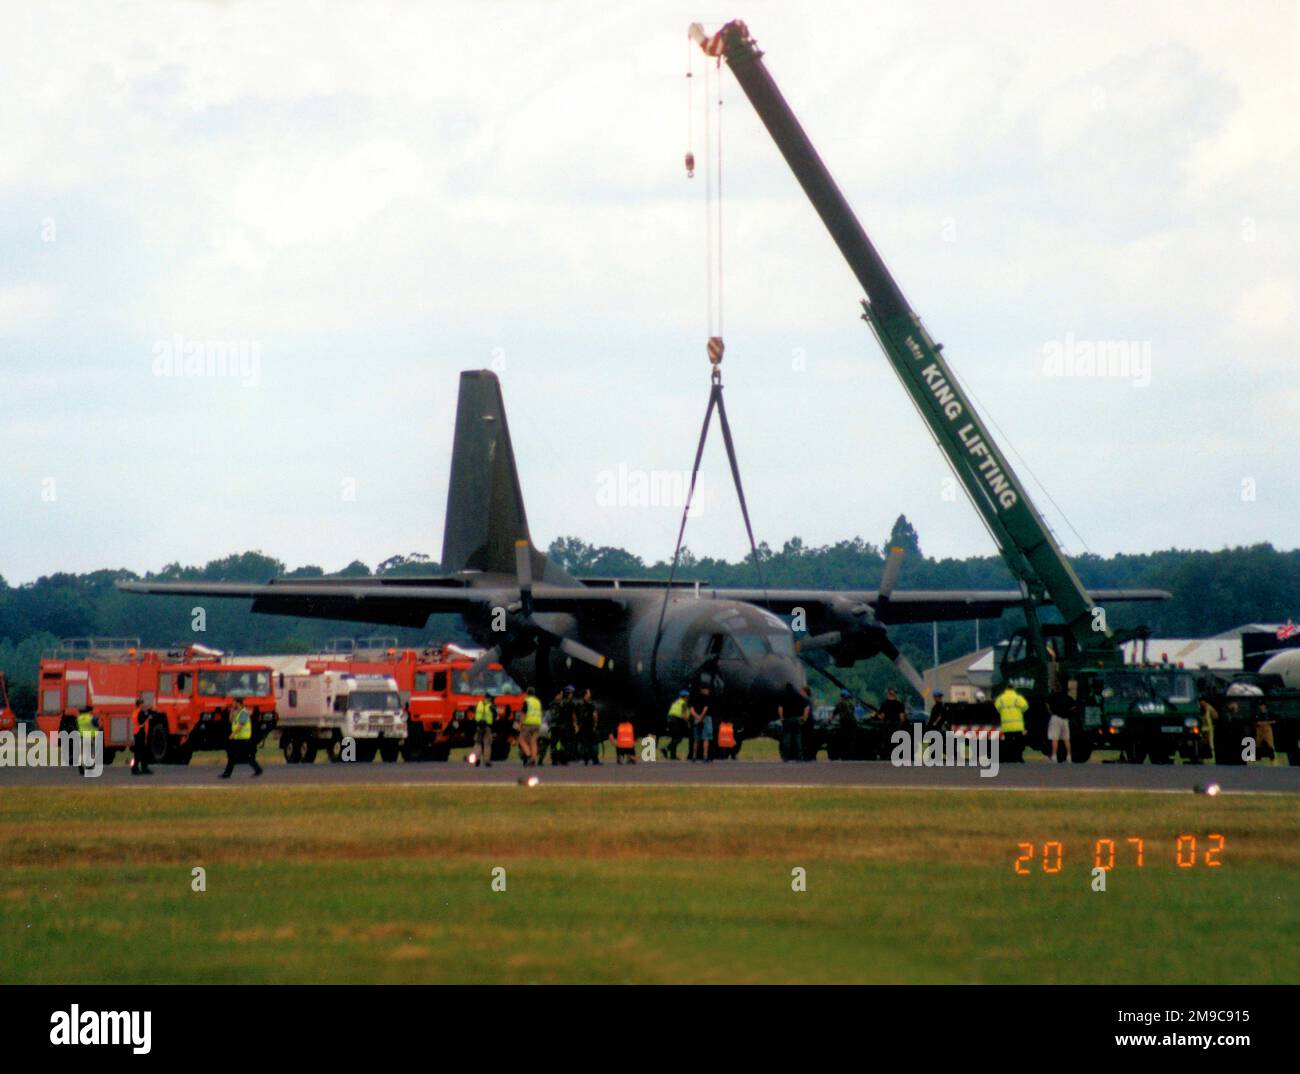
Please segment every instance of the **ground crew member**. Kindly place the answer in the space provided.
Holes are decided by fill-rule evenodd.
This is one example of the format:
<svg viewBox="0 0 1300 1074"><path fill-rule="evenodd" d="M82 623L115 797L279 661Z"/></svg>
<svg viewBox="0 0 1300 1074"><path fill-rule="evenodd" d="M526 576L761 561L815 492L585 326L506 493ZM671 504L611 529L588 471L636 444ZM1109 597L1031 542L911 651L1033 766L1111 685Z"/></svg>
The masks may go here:
<svg viewBox="0 0 1300 1074"><path fill-rule="evenodd" d="M623 764L625 760L629 764L635 764L635 729L633 723L629 720L623 720L617 725L615 742L618 764Z"/></svg>
<svg viewBox="0 0 1300 1074"><path fill-rule="evenodd" d="M705 685L700 685L690 704L690 715L692 723L692 736L693 746L690 761L709 761L709 744L712 738L713 727L709 707L711 698L709 687Z"/></svg>
<svg viewBox="0 0 1300 1074"><path fill-rule="evenodd" d="M782 731L782 758L784 762L803 761L802 728L806 716L811 710L810 702L791 686L784 702L778 705L778 717L781 721Z"/></svg>
<svg viewBox="0 0 1300 1074"><path fill-rule="evenodd" d="M133 718L134 730L132 746L133 759L131 769L132 775L147 775L152 773L149 763L149 756L147 740L147 712L143 705L143 698L137 698L136 706Z"/></svg>
<svg viewBox="0 0 1300 1074"><path fill-rule="evenodd" d="M950 724L950 719L948 713L948 707L944 701L945 693L940 689L936 689L933 693L934 702L925 725L925 731L933 731L946 732Z"/></svg>
<svg viewBox="0 0 1300 1074"><path fill-rule="evenodd" d="M578 739L579 752L582 756L584 765L600 765L598 750L599 743L598 716L590 688L584 690L582 698L574 703L575 723Z"/></svg>
<svg viewBox="0 0 1300 1074"><path fill-rule="evenodd" d="M252 736L252 716L242 697L235 697L234 702L235 707L230 718L231 725L227 745L227 765L220 778L226 779L230 778L236 763L247 763L252 767L254 778L262 775L262 769L256 759L256 745Z"/></svg>
<svg viewBox="0 0 1300 1074"><path fill-rule="evenodd" d="M535 692L534 688L530 686L526 691L524 710L519 743L523 766L536 766L538 762L538 743L543 717L542 705Z"/></svg>
<svg viewBox="0 0 1300 1074"><path fill-rule="evenodd" d="M496 712L491 695L485 693L476 705L475 714L475 766L491 766L493 727L496 717Z"/></svg>
<svg viewBox="0 0 1300 1074"><path fill-rule="evenodd" d="M1055 763L1058 759L1058 743L1063 740L1065 747L1065 761L1069 762L1071 758L1070 733L1070 698L1064 692L1057 692L1050 695L1048 701L1049 717L1047 731L1051 760Z"/></svg>
<svg viewBox="0 0 1300 1074"><path fill-rule="evenodd" d="M1272 765L1276 765L1276 754L1273 735L1274 719L1268 708L1266 701L1261 700L1258 704L1253 722L1253 733L1255 738L1257 751L1257 760L1263 757L1265 749Z"/></svg>
<svg viewBox="0 0 1300 1074"><path fill-rule="evenodd" d="M1023 759L1025 716L1028 709L1028 702L1009 682L1004 690L993 702L999 716L1002 738L1008 751L1008 760L1016 763Z"/></svg>
<svg viewBox="0 0 1300 1074"><path fill-rule="evenodd" d="M853 738L857 725L855 706L847 689L842 689L839 700L834 707L832 714L834 724L837 748L836 753L840 759L849 759L852 750Z"/></svg>
<svg viewBox="0 0 1300 1074"><path fill-rule="evenodd" d="M576 727L576 710L575 687L566 684L554 708L550 731L551 741L552 765L567 764L575 755Z"/></svg>
<svg viewBox="0 0 1300 1074"><path fill-rule="evenodd" d="M95 739L100 726L98 719L93 713L89 706L84 706L76 718L77 728L80 738L80 762L77 767L79 772L83 777L87 774L85 767L87 758L91 756L95 743Z"/></svg>
<svg viewBox="0 0 1300 1074"><path fill-rule="evenodd" d="M690 739L690 729L687 722L689 708L688 699L690 695L688 690L682 689L668 710L667 721L667 732L669 740L665 756L677 761L677 748L682 739Z"/></svg>
<svg viewBox="0 0 1300 1074"><path fill-rule="evenodd" d="M1193 763L1201 763L1212 759L1214 751L1213 735L1215 722L1218 718L1218 713L1204 696L1199 699L1200 715L1200 745L1197 756Z"/></svg>
<svg viewBox="0 0 1300 1074"><path fill-rule="evenodd" d="M893 686L886 689L886 696L880 707L880 714L886 724L886 733L905 728L906 722L906 709Z"/></svg>

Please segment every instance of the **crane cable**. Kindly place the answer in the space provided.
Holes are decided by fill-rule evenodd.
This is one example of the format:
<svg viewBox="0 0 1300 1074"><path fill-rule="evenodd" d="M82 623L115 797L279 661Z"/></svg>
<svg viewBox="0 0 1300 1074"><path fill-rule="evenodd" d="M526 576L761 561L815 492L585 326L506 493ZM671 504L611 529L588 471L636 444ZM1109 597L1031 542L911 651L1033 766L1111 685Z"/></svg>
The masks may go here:
<svg viewBox="0 0 1300 1074"><path fill-rule="evenodd" d="M665 588L651 654L651 677L657 681L657 657L667 607L679 565L685 530L696 489L699 471L713 413L716 409L726 452L764 601L768 604L767 587L749 513L732 435L724 404L721 365L725 347L722 336L723 313L722 232L722 137L721 109L723 105L721 57L715 63L717 100L716 151L711 125L709 65L705 65L704 141L706 202L706 287L708 340L706 350L711 367L710 394L697 446L668 581ZM688 149L685 159L688 178L693 177L695 168L693 141L693 51L688 38ZM714 156L716 155L716 214L714 208Z"/></svg>

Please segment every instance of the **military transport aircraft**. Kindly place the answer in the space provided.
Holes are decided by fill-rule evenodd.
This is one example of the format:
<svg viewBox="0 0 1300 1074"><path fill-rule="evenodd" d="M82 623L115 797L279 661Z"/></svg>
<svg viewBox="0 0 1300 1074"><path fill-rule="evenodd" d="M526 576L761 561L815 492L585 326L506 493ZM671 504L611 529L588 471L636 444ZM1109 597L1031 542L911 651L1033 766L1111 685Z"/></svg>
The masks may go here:
<svg viewBox="0 0 1300 1074"><path fill-rule="evenodd" d="M665 599L665 581L573 578L551 561L531 543L499 381L490 370L461 373L441 563L444 575L276 580L265 583L119 582L121 589L143 594L252 599L253 612L422 628L432 613L459 612L471 634L487 648L477 666L500 660L517 681L534 685L545 702L562 685L590 686L608 713L632 717L639 729L655 727L678 690L704 682L711 687L714 711L730 714L740 735L761 735L780 704L789 704L806 679L801 653L823 650L842 668L880 654L893 661L922 695L922 680L886 635L890 624L997 617L1025 600L1019 591L895 591L901 553L892 550L878 590L718 589L696 582L675 583ZM1157 590L1092 591L1096 601L1169 599L1169 593ZM782 617L797 615L807 629L800 642Z"/></svg>

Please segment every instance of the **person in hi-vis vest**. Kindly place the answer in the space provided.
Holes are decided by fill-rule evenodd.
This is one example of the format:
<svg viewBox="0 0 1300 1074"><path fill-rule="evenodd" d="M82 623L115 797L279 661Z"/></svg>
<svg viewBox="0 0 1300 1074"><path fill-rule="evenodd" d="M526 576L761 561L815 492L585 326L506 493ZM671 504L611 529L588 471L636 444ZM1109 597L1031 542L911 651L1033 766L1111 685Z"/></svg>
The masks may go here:
<svg viewBox="0 0 1300 1074"><path fill-rule="evenodd" d="M1025 720L1029 702L1009 683L993 702L999 716L1002 740L1007 753L1006 760L1017 762L1023 759Z"/></svg>
<svg viewBox="0 0 1300 1074"><path fill-rule="evenodd" d="M227 765L220 778L229 779L236 764L245 763L252 767L254 778L262 775L262 769L256 758L256 744L253 738L251 711L245 706L243 697L236 697L230 717L230 730L227 745Z"/></svg>
<svg viewBox="0 0 1300 1074"><path fill-rule="evenodd" d="M543 719L543 707L533 687L529 686L526 691L524 710L520 733L519 746L523 766L536 766L538 762L538 742Z"/></svg>

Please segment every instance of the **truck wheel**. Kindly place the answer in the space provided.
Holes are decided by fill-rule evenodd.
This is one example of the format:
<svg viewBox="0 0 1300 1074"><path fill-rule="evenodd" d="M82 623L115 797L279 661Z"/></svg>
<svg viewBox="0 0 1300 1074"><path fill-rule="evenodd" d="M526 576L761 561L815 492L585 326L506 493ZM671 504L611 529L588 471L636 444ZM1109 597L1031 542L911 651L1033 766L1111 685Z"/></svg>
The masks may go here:
<svg viewBox="0 0 1300 1074"><path fill-rule="evenodd" d="M301 763L308 764L314 763L319 747L317 741L313 739L308 739L302 743Z"/></svg>
<svg viewBox="0 0 1300 1074"><path fill-rule="evenodd" d="M1151 746L1150 755L1151 764L1163 765L1172 763L1172 751L1171 747L1163 743Z"/></svg>
<svg viewBox="0 0 1300 1074"><path fill-rule="evenodd" d="M435 762L448 762L450 755L451 747L446 745L432 747L432 757Z"/></svg>
<svg viewBox="0 0 1300 1074"><path fill-rule="evenodd" d="M192 748L188 745L180 746L173 743L170 754L171 758L171 763L183 766L187 766L191 763L193 752Z"/></svg>
<svg viewBox="0 0 1300 1074"><path fill-rule="evenodd" d="M286 764L296 764L300 762L301 758L301 741L295 736L286 734L282 736L281 745L284 758Z"/></svg>
<svg viewBox="0 0 1300 1074"><path fill-rule="evenodd" d="M114 749L105 748L103 752L103 764L107 766L111 765L116 757L118 750Z"/></svg>
<svg viewBox="0 0 1300 1074"><path fill-rule="evenodd" d="M1086 763L1090 759L1094 746L1091 734L1079 732L1072 735L1071 754L1074 763Z"/></svg>
<svg viewBox="0 0 1300 1074"><path fill-rule="evenodd" d="M1300 741L1291 743L1286 749L1289 764L1293 767L1300 767Z"/></svg>
<svg viewBox="0 0 1300 1074"><path fill-rule="evenodd" d="M361 763L372 763L377 753L377 741L372 739L357 741L356 746L356 760Z"/></svg>
<svg viewBox="0 0 1300 1074"><path fill-rule="evenodd" d="M409 733L407 737L401 742L401 755L406 762L416 762L424 759L424 750L421 736Z"/></svg>
<svg viewBox="0 0 1300 1074"><path fill-rule="evenodd" d="M399 740L386 740L381 741L379 748L380 754L384 763L392 764L398 760L400 744Z"/></svg>
<svg viewBox="0 0 1300 1074"><path fill-rule="evenodd" d="M147 745L149 752L150 761L155 764L162 764L167 762L170 749L170 739L166 723L160 719L150 725L147 736Z"/></svg>

